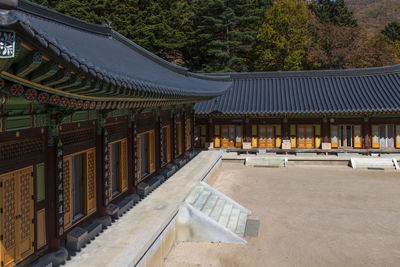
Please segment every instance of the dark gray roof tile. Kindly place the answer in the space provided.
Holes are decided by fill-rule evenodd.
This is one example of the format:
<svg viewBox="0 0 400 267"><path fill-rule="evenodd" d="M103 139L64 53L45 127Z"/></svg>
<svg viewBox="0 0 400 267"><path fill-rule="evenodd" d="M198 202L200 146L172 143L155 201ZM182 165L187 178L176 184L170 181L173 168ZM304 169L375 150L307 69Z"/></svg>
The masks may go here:
<svg viewBox="0 0 400 267"><path fill-rule="evenodd" d="M384 111L400 112L400 65L396 65L377 68L344 70L320 71L277 72L253 73L208 74L213 76L224 75L230 75L233 81L233 87L222 95L213 100L197 103L194 108L197 114L222 113L227 114L264 114L327 113L373 112Z"/></svg>

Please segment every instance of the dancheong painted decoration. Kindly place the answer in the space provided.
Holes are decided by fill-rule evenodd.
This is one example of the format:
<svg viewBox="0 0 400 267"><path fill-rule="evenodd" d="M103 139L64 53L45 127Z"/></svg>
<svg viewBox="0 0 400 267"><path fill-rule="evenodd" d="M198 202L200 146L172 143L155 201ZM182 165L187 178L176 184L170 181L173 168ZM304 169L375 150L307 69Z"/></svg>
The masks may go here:
<svg viewBox="0 0 400 267"><path fill-rule="evenodd" d="M0 196L2 208L0 234L3 238L0 256L1 266L28 265L45 253L59 250L69 234L79 232L81 226L91 224L96 218L115 213L115 207L127 197L131 198L143 188L163 177L169 177L194 154L194 148L222 149L229 151L269 151L277 153L311 152L318 153L398 153L400 148L400 65L377 68L345 70L252 73L197 74L159 58L126 38L107 25L92 24L59 13L24 0L1 0L0 5Z"/></svg>

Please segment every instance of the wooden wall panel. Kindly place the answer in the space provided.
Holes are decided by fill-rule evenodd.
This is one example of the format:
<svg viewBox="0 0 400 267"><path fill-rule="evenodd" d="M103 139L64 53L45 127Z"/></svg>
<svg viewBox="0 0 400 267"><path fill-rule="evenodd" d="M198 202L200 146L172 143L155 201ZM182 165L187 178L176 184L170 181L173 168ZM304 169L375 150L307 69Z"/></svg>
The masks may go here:
<svg viewBox="0 0 400 267"><path fill-rule="evenodd" d="M37 224L36 222L37 241L36 245L37 249L39 249L44 246L45 246L47 242L46 239L46 209L42 209L37 212L36 218Z"/></svg>

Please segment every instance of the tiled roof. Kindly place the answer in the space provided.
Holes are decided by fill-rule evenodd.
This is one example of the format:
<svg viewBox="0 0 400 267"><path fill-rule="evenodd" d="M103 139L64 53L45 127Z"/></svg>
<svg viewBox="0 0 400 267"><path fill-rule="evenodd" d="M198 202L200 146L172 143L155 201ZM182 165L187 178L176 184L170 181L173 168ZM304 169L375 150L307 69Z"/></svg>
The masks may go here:
<svg viewBox="0 0 400 267"><path fill-rule="evenodd" d="M78 70L102 82L106 82L133 90L169 95L188 96L199 96L210 97L219 95L232 85L227 77L212 77L191 73L187 69L170 63L154 55L113 30L110 26L91 24L40 6L25 0L19 0L18 6L11 10L0 12L0 27L13 29L24 36L28 37L42 49L49 50ZM2 5L7 5L8 0Z"/></svg>
<svg viewBox="0 0 400 267"><path fill-rule="evenodd" d="M376 112L387 112L400 111L400 65L363 69L317 71L268 72L264 73L229 73L233 81L233 87L222 95L214 99L196 104L195 108L196 114L209 114L213 113L226 114L296 114L329 113ZM217 77L220 74L209 74Z"/></svg>

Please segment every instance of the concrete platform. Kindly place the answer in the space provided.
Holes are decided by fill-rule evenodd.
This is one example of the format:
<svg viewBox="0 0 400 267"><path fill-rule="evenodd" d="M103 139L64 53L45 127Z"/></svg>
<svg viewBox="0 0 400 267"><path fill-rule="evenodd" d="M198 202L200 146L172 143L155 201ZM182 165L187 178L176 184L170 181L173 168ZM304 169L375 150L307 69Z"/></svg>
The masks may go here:
<svg viewBox="0 0 400 267"><path fill-rule="evenodd" d="M95 266L133 266L140 261L142 265L142 259L148 250L161 234L165 228L177 214L180 205L184 200L187 195L199 182L209 175L212 169L221 162L222 153L218 151L203 151L159 187L151 194L130 210L121 218L109 227L103 233L74 256L71 260L67 261L66 266L86 267Z"/></svg>

